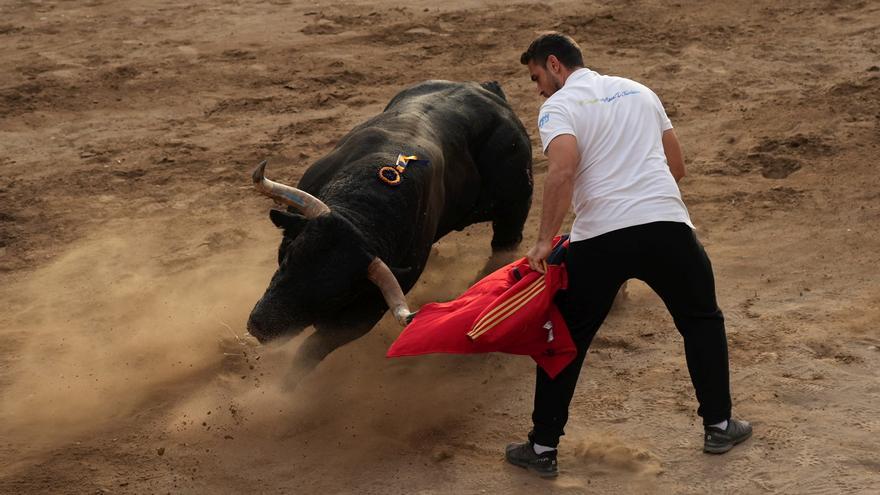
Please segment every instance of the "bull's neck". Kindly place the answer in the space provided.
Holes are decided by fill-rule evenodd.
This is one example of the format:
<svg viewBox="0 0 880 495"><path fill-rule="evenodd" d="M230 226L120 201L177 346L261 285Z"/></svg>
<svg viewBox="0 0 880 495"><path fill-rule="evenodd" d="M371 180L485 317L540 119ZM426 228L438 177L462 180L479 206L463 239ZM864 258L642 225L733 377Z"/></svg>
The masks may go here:
<svg viewBox="0 0 880 495"><path fill-rule="evenodd" d="M382 215L382 208L365 210L363 206L354 207L346 204L329 203L332 212L347 221L359 231L373 253L388 260L395 261L400 252L399 245L401 238L408 238L412 236L411 228L407 225L397 225Z"/></svg>

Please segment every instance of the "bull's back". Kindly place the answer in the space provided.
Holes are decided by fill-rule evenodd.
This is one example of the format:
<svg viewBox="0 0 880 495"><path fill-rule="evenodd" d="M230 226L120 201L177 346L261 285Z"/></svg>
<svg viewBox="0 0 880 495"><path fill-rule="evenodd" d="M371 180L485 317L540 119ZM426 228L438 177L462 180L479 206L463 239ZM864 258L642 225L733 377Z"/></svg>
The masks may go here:
<svg viewBox="0 0 880 495"><path fill-rule="evenodd" d="M379 253L394 263L409 264L413 259L399 259L406 252L423 262L435 240L451 230L472 223L472 214L480 200L483 181L476 161L483 145L501 125L508 125L528 139L521 124L507 104L499 88L493 91L478 84L443 81L427 81L401 91L389 102L384 111L356 127L340 139L335 148L309 168L301 179L299 187L319 197L333 209L347 211L375 240ZM399 185L393 186L381 182L378 172L382 166L393 165L399 154L414 155L430 163L408 166Z"/></svg>
<svg viewBox="0 0 880 495"><path fill-rule="evenodd" d="M335 182L355 183L368 178L372 189L385 190L388 186L379 182L378 169L385 165L393 165L398 154L413 155L429 161L433 174L419 176L418 182L443 180L443 184L425 188L425 192L436 195L445 191L447 185L453 186L452 192L458 196L458 203L468 206L468 196L474 196L474 192L457 185L479 184L479 173L474 162L474 154L490 133L496 129L500 120L509 119L513 114L502 97L476 83L441 81L427 81L401 91L392 99L383 112L360 124L340 139L334 149L307 169L298 186L327 202L346 202L349 194L339 194ZM415 175L407 171L398 190L409 189ZM450 174L454 174L455 180L444 180Z"/></svg>

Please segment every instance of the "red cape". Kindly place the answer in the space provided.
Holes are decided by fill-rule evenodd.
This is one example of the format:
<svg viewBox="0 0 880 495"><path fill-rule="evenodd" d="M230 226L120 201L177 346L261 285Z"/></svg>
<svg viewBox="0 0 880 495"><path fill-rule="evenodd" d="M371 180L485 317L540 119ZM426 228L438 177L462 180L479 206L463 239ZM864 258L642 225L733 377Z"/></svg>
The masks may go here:
<svg viewBox="0 0 880 495"><path fill-rule="evenodd" d="M548 264L545 275L530 269L526 257L497 270L475 284L457 299L444 303L431 303L422 307L387 352L387 357L409 356L433 353L449 353L462 354L492 352L501 352L531 356L552 379L571 362L577 353L564 320L553 302L556 291L566 287L567 279L564 264ZM551 257L561 260L565 253L559 254L559 249L567 249L567 242L559 242L557 237L555 252Z"/></svg>

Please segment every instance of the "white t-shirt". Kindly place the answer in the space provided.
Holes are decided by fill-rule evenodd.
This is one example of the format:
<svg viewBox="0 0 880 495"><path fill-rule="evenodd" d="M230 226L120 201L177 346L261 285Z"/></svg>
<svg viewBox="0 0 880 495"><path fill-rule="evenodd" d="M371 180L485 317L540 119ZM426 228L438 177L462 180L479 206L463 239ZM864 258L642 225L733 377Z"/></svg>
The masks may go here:
<svg viewBox="0 0 880 495"><path fill-rule="evenodd" d="M673 127L658 97L646 86L625 78L601 75L583 67L575 71L567 79L563 87L546 100L540 110L538 122L544 153L552 140L559 135L570 134L577 138L580 160L575 177L572 205L576 215L571 234L571 241L588 239L617 229L658 221L681 222L693 227L676 182L668 167L662 143L662 132Z"/></svg>

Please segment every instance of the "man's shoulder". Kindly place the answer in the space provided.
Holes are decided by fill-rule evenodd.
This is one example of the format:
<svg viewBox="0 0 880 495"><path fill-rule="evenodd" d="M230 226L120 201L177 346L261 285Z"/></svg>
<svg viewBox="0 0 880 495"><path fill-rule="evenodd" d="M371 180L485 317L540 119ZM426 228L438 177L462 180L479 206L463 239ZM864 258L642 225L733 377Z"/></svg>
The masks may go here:
<svg viewBox="0 0 880 495"><path fill-rule="evenodd" d="M548 109L565 107L567 98L566 97L567 95L563 92L566 88L562 88L546 99L541 105L540 109L542 112Z"/></svg>
<svg viewBox="0 0 880 495"><path fill-rule="evenodd" d="M651 90L645 84L635 80L623 76L605 75L601 76L603 84L609 85L630 86L641 88L643 88L646 90Z"/></svg>

